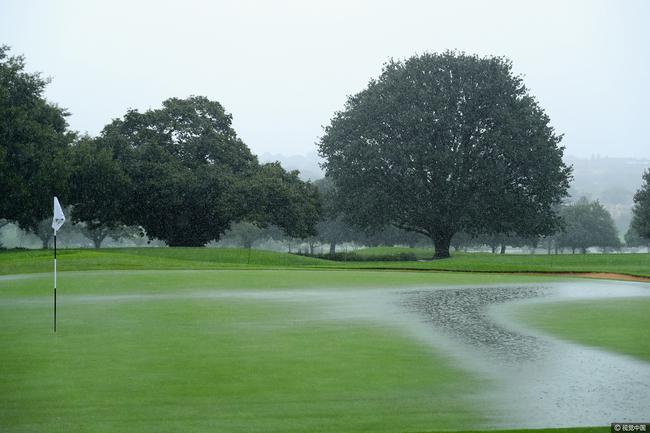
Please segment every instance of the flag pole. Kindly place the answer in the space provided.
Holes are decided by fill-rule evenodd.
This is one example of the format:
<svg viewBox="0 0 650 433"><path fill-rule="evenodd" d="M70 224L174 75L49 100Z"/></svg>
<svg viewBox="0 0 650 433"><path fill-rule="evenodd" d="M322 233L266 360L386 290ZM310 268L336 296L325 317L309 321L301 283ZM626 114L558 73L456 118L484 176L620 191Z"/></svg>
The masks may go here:
<svg viewBox="0 0 650 433"><path fill-rule="evenodd" d="M57 330L57 232L61 227L65 221L65 216L62 209L57 197L54 197L53 204L53 212L52 227L54 231L54 291L53 295L54 325L54 334Z"/></svg>
<svg viewBox="0 0 650 433"><path fill-rule="evenodd" d="M57 327L57 247L56 236L57 232L55 229L54 234L54 333L56 333Z"/></svg>

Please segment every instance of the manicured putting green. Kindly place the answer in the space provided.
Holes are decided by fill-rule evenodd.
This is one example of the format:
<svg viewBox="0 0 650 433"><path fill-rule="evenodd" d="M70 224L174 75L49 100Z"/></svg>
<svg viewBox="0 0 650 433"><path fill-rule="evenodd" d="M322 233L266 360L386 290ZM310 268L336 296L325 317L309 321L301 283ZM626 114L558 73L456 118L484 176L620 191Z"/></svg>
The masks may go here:
<svg viewBox="0 0 650 433"><path fill-rule="evenodd" d="M408 339L396 329L378 323L327 318L320 303L293 302L255 294L272 294L275 286L298 291L304 287L365 286L382 282L383 287L398 283L416 285L455 282L478 282L478 278L453 275L437 280L437 274L410 274L401 272L333 271L159 271L81 272L60 275L59 333L51 334L50 275L0 279L0 430L4 432L209 432L230 431L267 432L391 432L465 428L486 422L480 409L471 403L471 395L487 384L459 369L441 353ZM196 293L215 293L214 297L191 298Z"/></svg>
<svg viewBox="0 0 650 433"><path fill-rule="evenodd" d="M583 344L618 352L650 362L650 297L648 298L614 299L535 304L525 305L518 307L513 316L518 320L562 338Z"/></svg>

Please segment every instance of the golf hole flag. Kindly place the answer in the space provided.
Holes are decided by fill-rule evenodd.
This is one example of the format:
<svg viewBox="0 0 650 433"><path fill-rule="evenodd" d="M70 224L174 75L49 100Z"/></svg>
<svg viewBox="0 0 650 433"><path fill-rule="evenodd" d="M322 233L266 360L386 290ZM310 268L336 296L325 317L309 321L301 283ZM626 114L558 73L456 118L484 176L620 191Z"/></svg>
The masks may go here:
<svg viewBox="0 0 650 433"><path fill-rule="evenodd" d="M65 221L65 216L63 212L60 204L57 197L54 197L53 218L52 223L52 227L55 233L58 231Z"/></svg>
<svg viewBox="0 0 650 433"><path fill-rule="evenodd" d="M57 249L56 236L57 232L61 227L65 221L65 216L63 212L60 204L57 197L54 197L53 206L53 214L52 227L54 231L54 297L53 301L54 305L54 332L56 333L57 318L56 313L57 301L56 297L57 285Z"/></svg>

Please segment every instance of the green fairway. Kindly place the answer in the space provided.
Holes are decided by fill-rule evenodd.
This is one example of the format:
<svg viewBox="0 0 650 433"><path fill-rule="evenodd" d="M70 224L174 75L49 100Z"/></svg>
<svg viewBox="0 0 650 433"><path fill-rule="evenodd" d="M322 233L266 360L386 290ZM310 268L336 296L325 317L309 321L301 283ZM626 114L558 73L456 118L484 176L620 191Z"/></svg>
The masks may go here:
<svg viewBox="0 0 650 433"><path fill-rule="evenodd" d="M464 428L484 422L481 411L469 403L468 398L485 384L455 367L445 356L412 341L389 326L371 321L328 319L325 305L255 296L273 287L296 288L397 283L418 285L441 283L436 274L347 271L231 271L166 271L80 272L61 275L60 284L59 333L51 334L50 276L0 280L0 365L0 430L8 432L223 431L324 431L369 432ZM449 275L460 284L462 275ZM215 296L193 297L196 292ZM236 297L237 289L247 296Z"/></svg>
<svg viewBox="0 0 650 433"><path fill-rule="evenodd" d="M560 337L583 344L597 347L618 352L636 357L650 362L650 298L636 298L634 299L613 299L589 301L577 301L558 303L547 303L519 306L513 314L517 320Z"/></svg>
<svg viewBox="0 0 650 433"><path fill-rule="evenodd" d="M383 261L379 262L357 261L347 261L339 262L261 250L249 250L243 249L223 248L126 248L93 250L89 249L60 250L59 263L63 271L115 269L208 269L241 268L315 268L427 270L479 272L607 272L650 277L650 254L534 255L506 255L479 253L456 253L450 259L429 261ZM53 251L43 250L0 252L0 274L51 272ZM356 254L397 255L412 250L408 248L383 248L359 250ZM432 255L431 251L415 249L416 257L426 257Z"/></svg>

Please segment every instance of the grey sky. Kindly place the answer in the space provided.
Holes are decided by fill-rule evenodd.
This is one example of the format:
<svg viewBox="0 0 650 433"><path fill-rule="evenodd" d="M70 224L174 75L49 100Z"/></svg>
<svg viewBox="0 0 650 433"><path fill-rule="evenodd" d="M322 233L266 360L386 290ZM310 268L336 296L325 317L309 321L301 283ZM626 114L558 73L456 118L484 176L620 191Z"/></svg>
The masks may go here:
<svg viewBox="0 0 650 433"><path fill-rule="evenodd" d="M650 1L381 1L173 1L46 1L0 0L0 43L10 44L13 53L26 55L28 67L53 77L46 96L71 111L71 128L96 134L113 118L123 115L128 107L143 109L159 106L162 100L174 96L203 95L221 102L233 116L236 131L255 153L305 154L315 151L315 143L335 110L342 108L348 94L359 92L389 58L402 58L426 51L457 49L471 53L504 55L513 60L516 71L525 75L525 82L549 114L556 129L564 135L568 154L580 156L600 155L650 158L648 84L650 80Z"/></svg>

